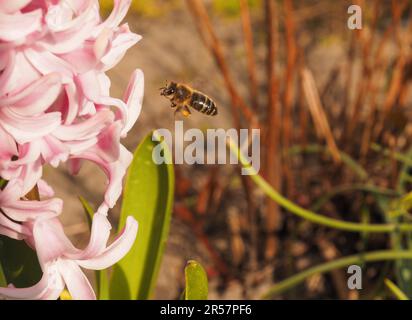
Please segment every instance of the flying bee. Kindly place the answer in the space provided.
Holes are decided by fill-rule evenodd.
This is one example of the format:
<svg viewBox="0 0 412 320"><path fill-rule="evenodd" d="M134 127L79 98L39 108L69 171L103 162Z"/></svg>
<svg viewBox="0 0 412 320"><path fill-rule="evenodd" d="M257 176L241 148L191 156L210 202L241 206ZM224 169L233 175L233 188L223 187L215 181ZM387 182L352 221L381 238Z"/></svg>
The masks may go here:
<svg viewBox="0 0 412 320"><path fill-rule="evenodd" d="M187 85L174 82L172 82L164 87L160 88L161 92L160 94L168 98L171 102L171 107L176 109L175 113L180 112L186 117L191 114L190 107L204 114L213 116L217 115L217 110L215 102L203 93L191 88Z"/></svg>

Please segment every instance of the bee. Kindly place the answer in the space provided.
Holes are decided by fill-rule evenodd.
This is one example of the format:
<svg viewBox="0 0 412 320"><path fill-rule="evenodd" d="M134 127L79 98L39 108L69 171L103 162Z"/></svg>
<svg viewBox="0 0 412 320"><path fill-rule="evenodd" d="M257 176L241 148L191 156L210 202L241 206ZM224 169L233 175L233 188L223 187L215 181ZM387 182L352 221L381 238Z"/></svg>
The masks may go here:
<svg viewBox="0 0 412 320"><path fill-rule="evenodd" d="M213 116L217 115L217 108L215 102L203 93L192 88L187 85L174 82L172 82L164 87L160 88L161 92L160 94L168 98L171 102L171 107L176 109L175 113L180 112L186 117L191 114L190 107L198 111L207 115Z"/></svg>

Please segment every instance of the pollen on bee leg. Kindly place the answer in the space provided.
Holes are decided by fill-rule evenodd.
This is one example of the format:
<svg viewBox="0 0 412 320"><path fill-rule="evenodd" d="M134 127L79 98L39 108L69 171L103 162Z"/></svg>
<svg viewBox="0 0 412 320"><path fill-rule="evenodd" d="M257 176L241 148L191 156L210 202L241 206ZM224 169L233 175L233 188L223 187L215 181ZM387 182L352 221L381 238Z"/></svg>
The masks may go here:
<svg viewBox="0 0 412 320"><path fill-rule="evenodd" d="M186 117L187 117L191 114L190 111L189 111L185 109L184 108L181 112L185 118Z"/></svg>

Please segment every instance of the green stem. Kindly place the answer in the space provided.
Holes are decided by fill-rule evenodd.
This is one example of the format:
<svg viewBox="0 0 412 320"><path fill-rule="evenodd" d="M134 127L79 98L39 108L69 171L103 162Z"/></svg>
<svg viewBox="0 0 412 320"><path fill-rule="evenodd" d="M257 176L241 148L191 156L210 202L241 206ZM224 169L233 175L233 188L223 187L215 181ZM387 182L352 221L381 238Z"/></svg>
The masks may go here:
<svg viewBox="0 0 412 320"><path fill-rule="evenodd" d="M405 293L394 283L390 280L389 279L385 279L385 284L387 287L394 295L398 300L409 300Z"/></svg>
<svg viewBox="0 0 412 320"><path fill-rule="evenodd" d="M343 151L339 151L339 154L343 163L354 172L363 180L368 179L368 174L366 170L357 162L351 157ZM304 146L297 145L292 147L288 150L288 154L293 155L293 154L308 153L318 153L323 152L330 153L329 148L316 144L312 144Z"/></svg>
<svg viewBox="0 0 412 320"><path fill-rule="evenodd" d="M280 194L268 183L264 180L248 162L239 150L236 144L229 140L228 144L230 148L238 157L242 166L247 169L251 179L258 185L265 194L285 209L294 214L306 220L322 225L342 230L353 232L374 232L378 233L387 232L391 232L398 230L403 232L412 231L412 224L367 224L351 222L347 222L323 216L319 214L303 208L297 205Z"/></svg>
<svg viewBox="0 0 412 320"><path fill-rule="evenodd" d="M335 188L331 191L327 193L323 196L319 198L311 208L314 211L318 210L327 202L332 198L342 193L350 192L355 191L361 191L370 193L380 195L391 197L400 196L400 194L394 190L377 187L373 185L369 184L354 184L350 185L345 185L339 186Z"/></svg>
<svg viewBox="0 0 412 320"><path fill-rule="evenodd" d="M371 149L377 152L382 152L385 156L389 156L392 157L400 162L402 162L407 165L410 166L412 166L412 159L409 157L401 153L384 148L378 144L374 143L371 145Z"/></svg>
<svg viewBox="0 0 412 320"><path fill-rule="evenodd" d="M382 261L402 259L412 259L412 251L403 251L383 250L381 251L377 251L354 255L342 258L319 265L308 269L284 280L280 282L267 291L268 292L262 296L263 299L267 299L272 297L294 287L305 280L307 278L315 274L320 274L350 265L358 264L367 262Z"/></svg>

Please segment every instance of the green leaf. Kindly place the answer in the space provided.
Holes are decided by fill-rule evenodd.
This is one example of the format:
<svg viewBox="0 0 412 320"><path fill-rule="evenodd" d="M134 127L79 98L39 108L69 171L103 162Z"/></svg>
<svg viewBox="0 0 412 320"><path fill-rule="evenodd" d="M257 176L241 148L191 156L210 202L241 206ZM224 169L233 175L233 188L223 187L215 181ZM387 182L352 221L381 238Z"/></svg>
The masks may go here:
<svg viewBox="0 0 412 320"><path fill-rule="evenodd" d="M0 287L5 287L7 286L7 282L3 269L1 262L0 263Z"/></svg>
<svg viewBox="0 0 412 320"><path fill-rule="evenodd" d="M85 211L87 220L90 228L91 228L93 218L95 210L92 207L89 203L84 197L80 196L79 195L79 199Z"/></svg>
<svg viewBox="0 0 412 320"><path fill-rule="evenodd" d="M109 300L110 298L110 293L109 276L108 269L104 270L102 270L96 271L97 290L97 294L98 300Z"/></svg>
<svg viewBox="0 0 412 320"><path fill-rule="evenodd" d="M129 169L123 196L123 201L120 219L119 230L124 227L127 216L131 215L138 221L139 225L136 241L129 253L114 268L110 286L110 299L146 299L150 298L155 284L170 225L171 215L174 193L174 173L172 164L155 164L152 158L152 154L155 147L162 148L167 163L172 163L170 153L165 142L152 141L152 133L150 133L138 147L134 154L133 161Z"/></svg>
<svg viewBox="0 0 412 320"><path fill-rule="evenodd" d="M185 279L186 283L185 292L185 300L207 300L208 294L208 281L206 273L204 269L201 264L193 260L189 260L185 268Z"/></svg>
<svg viewBox="0 0 412 320"><path fill-rule="evenodd" d="M11 283L17 287L26 287L31 286L38 282L41 279L42 273L35 251L30 248L24 241L15 240L4 236L0 236L0 261L7 283Z"/></svg>

